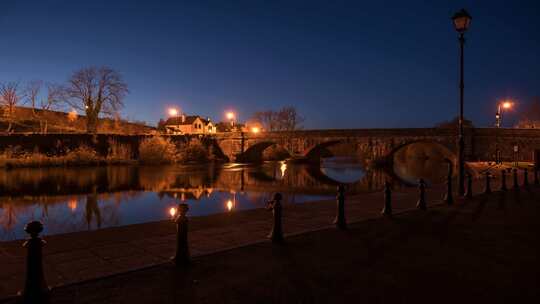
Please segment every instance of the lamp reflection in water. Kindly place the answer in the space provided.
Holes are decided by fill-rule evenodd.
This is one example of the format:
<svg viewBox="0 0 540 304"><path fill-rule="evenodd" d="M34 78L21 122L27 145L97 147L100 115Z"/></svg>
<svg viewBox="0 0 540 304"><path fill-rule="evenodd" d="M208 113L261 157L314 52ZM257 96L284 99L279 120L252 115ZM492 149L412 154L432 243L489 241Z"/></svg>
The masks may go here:
<svg viewBox="0 0 540 304"><path fill-rule="evenodd" d="M169 215L170 213L171 218L174 218L177 213L177 208L175 207L171 207L169 210Z"/></svg>
<svg viewBox="0 0 540 304"><path fill-rule="evenodd" d="M236 207L236 193L235 191L231 191L232 197L232 199L227 200L226 205L227 211L230 212Z"/></svg>
<svg viewBox="0 0 540 304"><path fill-rule="evenodd" d="M68 202L68 207L72 213L76 211L77 207L78 204L77 199L73 198L75 199L70 199Z"/></svg>
<svg viewBox="0 0 540 304"><path fill-rule="evenodd" d="M281 177L283 178L287 169L287 165L285 161L282 161L280 167Z"/></svg>

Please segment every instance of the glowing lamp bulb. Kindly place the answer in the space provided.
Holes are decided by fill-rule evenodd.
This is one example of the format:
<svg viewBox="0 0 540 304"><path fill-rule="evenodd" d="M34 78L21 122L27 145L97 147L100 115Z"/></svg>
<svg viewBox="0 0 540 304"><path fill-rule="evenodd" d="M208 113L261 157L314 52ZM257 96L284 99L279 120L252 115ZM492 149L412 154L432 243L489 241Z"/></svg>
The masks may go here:
<svg viewBox="0 0 540 304"><path fill-rule="evenodd" d="M251 129L252 133L255 133L256 134L260 132L260 128L258 127L252 127Z"/></svg>
<svg viewBox="0 0 540 304"><path fill-rule="evenodd" d="M172 116L177 116L178 114L178 110L174 108L170 108L168 111L169 115Z"/></svg>
<svg viewBox="0 0 540 304"><path fill-rule="evenodd" d="M231 211L233 208L233 202L230 200L228 200L227 203L227 207L228 211Z"/></svg>
<svg viewBox="0 0 540 304"><path fill-rule="evenodd" d="M235 118L235 114L232 112L227 112L226 115L227 119L232 120Z"/></svg>
<svg viewBox="0 0 540 304"><path fill-rule="evenodd" d="M503 108L506 109L508 109L512 107L512 103L510 102L504 102L503 104Z"/></svg>

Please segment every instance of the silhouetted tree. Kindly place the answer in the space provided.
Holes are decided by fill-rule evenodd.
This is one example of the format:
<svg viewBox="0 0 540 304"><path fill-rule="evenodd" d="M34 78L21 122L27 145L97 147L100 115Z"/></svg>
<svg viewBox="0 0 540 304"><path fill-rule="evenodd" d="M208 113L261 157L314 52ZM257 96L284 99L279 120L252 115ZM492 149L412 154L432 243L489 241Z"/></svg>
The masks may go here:
<svg viewBox="0 0 540 304"><path fill-rule="evenodd" d="M450 121L444 121L436 124L435 127L436 128L455 128L457 131L457 129L459 126L459 117L456 117ZM464 128L473 128L474 126L471 120L464 118L463 124Z"/></svg>
<svg viewBox="0 0 540 304"><path fill-rule="evenodd" d="M20 102L23 97L19 89L19 84L16 82L11 82L7 83L0 83L0 103L4 108L4 114L8 122L7 132L12 132L12 126L16 107Z"/></svg>
<svg viewBox="0 0 540 304"><path fill-rule="evenodd" d="M114 116L123 106L123 99L128 92L128 87L118 72L108 67L88 67L75 72L68 81L68 85L65 91L67 99L66 100L68 104L76 109L85 113L87 121L87 132L92 133L96 133L100 115Z"/></svg>
<svg viewBox="0 0 540 304"><path fill-rule="evenodd" d="M253 120L258 122L263 125L265 130L272 131L289 131L301 129L301 125L304 120L302 116L299 115L295 107L291 106L287 106L277 111L269 110L265 111L257 112L253 115Z"/></svg>
<svg viewBox="0 0 540 304"><path fill-rule="evenodd" d="M47 133L48 125L48 116L51 116L49 111L56 109L63 99L63 88L59 85L50 83L46 84L47 91L45 96L41 98L40 97L41 90L43 86L43 82L38 80L30 81L25 89L27 99L31 106L34 117L39 120L40 128L40 133ZM39 107L38 111L35 110Z"/></svg>
<svg viewBox="0 0 540 304"><path fill-rule="evenodd" d="M515 127L518 128L540 128L540 97L534 97L531 103L526 106L520 111L518 121Z"/></svg>

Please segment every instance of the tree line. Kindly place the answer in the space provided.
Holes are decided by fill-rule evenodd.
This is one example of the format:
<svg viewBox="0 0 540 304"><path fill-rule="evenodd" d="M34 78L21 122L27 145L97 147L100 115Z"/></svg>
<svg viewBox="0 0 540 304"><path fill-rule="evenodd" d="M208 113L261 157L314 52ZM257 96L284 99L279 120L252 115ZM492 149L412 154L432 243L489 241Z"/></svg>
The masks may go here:
<svg viewBox="0 0 540 304"><path fill-rule="evenodd" d="M58 111L67 107L86 115L86 132L91 133L97 133L99 118L103 116L118 118L119 110L124 107L123 99L129 92L128 87L121 74L109 67L103 66L101 67L88 67L77 70L69 77L66 83L46 83L40 80L34 80L22 85L18 82L6 82L0 83L0 104L4 110L4 116L8 124L6 132L11 133L13 129L14 116L16 107L27 104L32 110L32 116L39 121L41 133L46 133L48 124L47 115L48 111Z"/></svg>

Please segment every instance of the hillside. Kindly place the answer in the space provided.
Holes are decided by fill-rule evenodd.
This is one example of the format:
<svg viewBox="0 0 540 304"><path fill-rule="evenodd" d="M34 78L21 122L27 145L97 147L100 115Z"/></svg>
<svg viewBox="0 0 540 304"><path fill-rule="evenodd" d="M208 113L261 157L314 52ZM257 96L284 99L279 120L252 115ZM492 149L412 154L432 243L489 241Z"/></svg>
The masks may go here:
<svg viewBox="0 0 540 304"><path fill-rule="evenodd" d="M27 107L16 107L11 119L12 123L12 133L38 133L45 129L49 133L82 133L86 132L86 117L83 115L75 115L65 112L36 109L32 109ZM98 127L98 133L121 134L144 134L153 132L156 128L148 126L143 122L131 122L121 119L101 118ZM0 106L0 133L7 132L9 124L9 116L4 106Z"/></svg>

